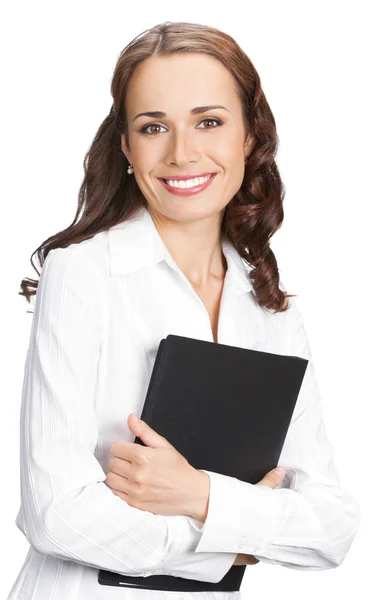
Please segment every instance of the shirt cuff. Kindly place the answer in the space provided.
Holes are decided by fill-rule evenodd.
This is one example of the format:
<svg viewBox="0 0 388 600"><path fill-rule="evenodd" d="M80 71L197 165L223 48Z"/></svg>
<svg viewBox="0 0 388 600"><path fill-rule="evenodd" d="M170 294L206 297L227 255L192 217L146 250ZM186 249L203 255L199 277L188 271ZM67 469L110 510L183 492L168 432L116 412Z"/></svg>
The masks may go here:
<svg viewBox="0 0 388 600"><path fill-rule="evenodd" d="M164 558L157 568L147 572L147 576L152 575L167 575L189 579L214 583L220 582L233 565L238 553L218 552L211 552L195 553L195 549L202 534L189 521L187 515L176 515L172 518L167 518L169 522L169 537L168 550ZM202 522L192 519L197 523L204 525Z"/></svg>
<svg viewBox="0 0 388 600"><path fill-rule="evenodd" d="M205 523L192 517L187 516L188 521L189 523L196 531L201 532L202 532L205 525Z"/></svg>
<svg viewBox="0 0 388 600"><path fill-rule="evenodd" d="M280 500L274 489L264 485L255 485L216 472L206 471L210 478L210 492L207 518L204 523L189 517L189 524L202 534L194 553L211 552L241 553L263 555L271 544L274 538L281 527L281 507Z"/></svg>

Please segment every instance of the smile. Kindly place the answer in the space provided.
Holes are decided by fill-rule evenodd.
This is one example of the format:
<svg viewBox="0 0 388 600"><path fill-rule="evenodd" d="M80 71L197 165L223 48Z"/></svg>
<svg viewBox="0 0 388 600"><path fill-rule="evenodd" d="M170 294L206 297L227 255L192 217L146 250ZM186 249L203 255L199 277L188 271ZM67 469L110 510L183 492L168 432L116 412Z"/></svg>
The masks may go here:
<svg viewBox="0 0 388 600"><path fill-rule="evenodd" d="M161 178L157 178L162 184L169 192L177 195L181 195L185 196L194 194L202 191L207 188L215 177L216 173L215 173L207 175L209 176L183 180L166 180Z"/></svg>

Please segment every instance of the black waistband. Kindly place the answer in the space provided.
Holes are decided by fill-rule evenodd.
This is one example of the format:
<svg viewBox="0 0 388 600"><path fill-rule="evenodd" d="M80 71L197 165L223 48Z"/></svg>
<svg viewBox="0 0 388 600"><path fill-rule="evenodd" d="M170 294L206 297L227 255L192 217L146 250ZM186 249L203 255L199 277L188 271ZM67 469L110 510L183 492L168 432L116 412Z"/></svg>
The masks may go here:
<svg viewBox="0 0 388 600"><path fill-rule="evenodd" d="M213 583L165 575L154 575L146 577L141 577L122 575L118 573L104 570L99 570L98 581L101 585L128 587L143 589L170 591L186 591L190 592L211 591L239 591L246 567L246 565L240 566L232 566L219 583Z"/></svg>

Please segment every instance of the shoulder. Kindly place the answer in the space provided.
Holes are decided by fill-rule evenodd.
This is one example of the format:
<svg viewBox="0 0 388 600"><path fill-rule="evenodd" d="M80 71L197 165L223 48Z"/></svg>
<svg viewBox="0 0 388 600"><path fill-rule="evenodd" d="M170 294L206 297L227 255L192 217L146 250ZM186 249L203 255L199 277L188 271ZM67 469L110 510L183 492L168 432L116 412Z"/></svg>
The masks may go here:
<svg viewBox="0 0 388 600"><path fill-rule="evenodd" d="M299 306L299 302L296 297L290 297L286 299L288 303L288 307L285 311L277 313L273 315L277 321L279 327L282 329L290 328L294 326L299 326L302 321L301 311Z"/></svg>
<svg viewBox="0 0 388 600"><path fill-rule="evenodd" d="M109 273L109 260L107 236L107 231L96 234L90 238L77 243L73 243L65 247L53 248L47 255L42 268L43 268L46 262L56 262L58 266L62 265L64 266L74 264L73 268L79 271L92 269L96 276L103 277Z"/></svg>
<svg viewBox="0 0 388 600"><path fill-rule="evenodd" d="M288 306L287 310L280 312L276 312L265 307L258 306L262 325L268 333L269 337L273 342L278 341L283 346L294 336L295 332L300 330L303 326L303 320L298 301L295 296L287 298ZM245 259L241 258L242 264L244 265L248 278L252 267Z"/></svg>
<svg viewBox="0 0 388 600"><path fill-rule="evenodd" d="M283 354L294 355L300 356L306 358L310 358L310 351L304 321L297 297L291 297L287 299L289 305L288 309L282 312L275 313L272 311L264 310L265 317L271 330L273 343L272 347L273 351Z"/></svg>
<svg viewBox="0 0 388 600"><path fill-rule="evenodd" d="M63 247L54 248L49 251L42 265L36 295L32 296L31 303L33 310L28 312L35 312L37 303L41 303L41 296L56 302L63 302L63 298L72 296L82 300L85 306L90 303L95 311L102 296L109 270L109 264L107 246L107 232L102 232L89 239Z"/></svg>
<svg viewBox="0 0 388 600"><path fill-rule="evenodd" d="M104 231L99 233L88 239L62 247L54 248L49 251L43 263L39 279L38 290L43 281L54 277L58 284L61 279L65 279L69 286L81 279L87 280L89 285L100 285L105 281L109 274L108 232Z"/></svg>

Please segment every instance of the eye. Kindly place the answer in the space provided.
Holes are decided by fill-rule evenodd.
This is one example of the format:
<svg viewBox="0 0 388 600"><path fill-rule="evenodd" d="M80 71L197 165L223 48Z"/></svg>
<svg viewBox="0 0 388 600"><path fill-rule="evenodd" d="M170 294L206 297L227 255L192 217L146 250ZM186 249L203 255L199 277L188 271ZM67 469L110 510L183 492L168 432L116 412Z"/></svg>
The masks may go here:
<svg viewBox="0 0 388 600"><path fill-rule="evenodd" d="M223 122L221 120L213 118L202 119L201 123L208 122L214 122L219 126L223 124ZM209 128L211 129L214 128L217 128L213 126Z"/></svg>
<svg viewBox="0 0 388 600"><path fill-rule="evenodd" d="M157 127L159 128L161 127L165 129L162 125L155 123L146 126L139 130L141 132L140 133L151 136L157 135L161 131L157 131L154 133L150 132L152 131L146 131L153 127ZM206 127L203 129L214 129L218 127L219 126L223 125L223 121L219 119L213 118L206 118L201 121L200 124L207 122L211 122L216 123L216 126Z"/></svg>
<svg viewBox="0 0 388 600"><path fill-rule="evenodd" d="M153 124L146 126L141 129L140 128L140 132L145 134L148 135L155 135L150 132L146 130L150 128L151 127L164 127L159 124ZM157 132L155 133L160 133L158 132Z"/></svg>

